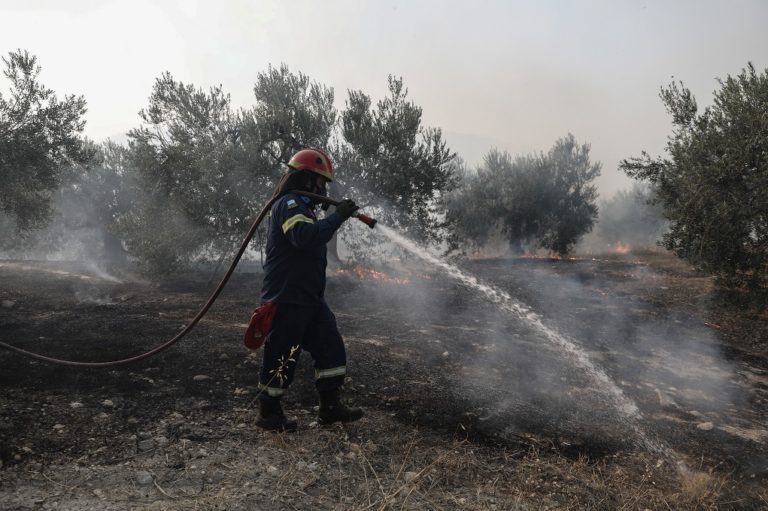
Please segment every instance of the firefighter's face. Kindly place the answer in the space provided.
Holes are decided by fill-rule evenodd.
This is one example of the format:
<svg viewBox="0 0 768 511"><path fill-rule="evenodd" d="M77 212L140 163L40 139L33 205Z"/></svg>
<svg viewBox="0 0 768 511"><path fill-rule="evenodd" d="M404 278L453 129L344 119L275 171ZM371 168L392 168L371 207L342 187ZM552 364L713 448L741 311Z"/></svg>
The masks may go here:
<svg viewBox="0 0 768 511"><path fill-rule="evenodd" d="M326 189L327 183L327 179L317 174L314 178L314 185L316 193L324 196L328 194Z"/></svg>

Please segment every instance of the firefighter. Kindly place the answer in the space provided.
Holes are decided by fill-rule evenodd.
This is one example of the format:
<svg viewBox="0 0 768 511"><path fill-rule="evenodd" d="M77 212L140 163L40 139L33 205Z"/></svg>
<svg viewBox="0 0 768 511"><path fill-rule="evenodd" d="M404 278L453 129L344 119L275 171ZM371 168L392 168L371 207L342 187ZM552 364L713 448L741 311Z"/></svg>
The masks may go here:
<svg viewBox="0 0 768 511"><path fill-rule="evenodd" d="M280 197L272 206L268 232L261 303L275 308L264 346L264 356L259 379L259 395L260 411L257 425L268 430L295 431L297 422L286 419L281 406L281 398L292 381L300 350L309 352L314 362L317 389L319 396L318 422L322 425L359 420L363 415L362 409L346 407L339 399L346 372L346 356L344 342L337 328L336 320L324 298L326 279L326 245L337 230L358 208L351 199L342 200L333 212L322 219L317 218L313 201L306 197L285 192L292 190L302 190L325 196L326 186L333 178L333 165L325 153L317 149L305 149L295 153L288 163L288 170L273 192Z"/></svg>

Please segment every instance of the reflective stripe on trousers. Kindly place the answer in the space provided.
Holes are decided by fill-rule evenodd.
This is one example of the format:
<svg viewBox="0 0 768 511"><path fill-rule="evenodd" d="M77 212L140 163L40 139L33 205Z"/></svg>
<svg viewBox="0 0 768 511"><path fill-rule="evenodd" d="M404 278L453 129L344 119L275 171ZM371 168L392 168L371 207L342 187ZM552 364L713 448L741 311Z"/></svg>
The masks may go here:
<svg viewBox="0 0 768 511"><path fill-rule="evenodd" d="M316 379L328 378L340 376L344 376L346 373L346 366L340 366L335 368L316 370L315 373Z"/></svg>

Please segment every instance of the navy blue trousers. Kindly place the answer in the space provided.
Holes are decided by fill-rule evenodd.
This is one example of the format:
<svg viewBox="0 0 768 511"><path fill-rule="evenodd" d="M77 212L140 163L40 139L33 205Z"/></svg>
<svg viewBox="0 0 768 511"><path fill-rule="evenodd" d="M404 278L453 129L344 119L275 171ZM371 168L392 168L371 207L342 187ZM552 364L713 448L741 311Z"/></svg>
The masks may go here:
<svg viewBox="0 0 768 511"><path fill-rule="evenodd" d="M322 391L332 390L342 386L346 372L346 354L343 340L338 330L335 317L325 302L321 301L316 305L278 304L276 313L264 345L264 357L259 379L263 397L280 398L293 380L296 364L302 350L309 352L314 362L317 390Z"/></svg>

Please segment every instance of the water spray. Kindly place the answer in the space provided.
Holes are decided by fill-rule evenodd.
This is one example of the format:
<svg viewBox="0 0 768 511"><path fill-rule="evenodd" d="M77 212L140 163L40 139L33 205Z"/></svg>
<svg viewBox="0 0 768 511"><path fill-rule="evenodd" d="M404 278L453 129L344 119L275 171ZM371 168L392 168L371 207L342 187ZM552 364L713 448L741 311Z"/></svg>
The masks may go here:
<svg viewBox="0 0 768 511"><path fill-rule="evenodd" d="M225 287L261 223L273 205L284 194L271 198L264 206L251 226L229 268L219 284L192 320L177 334L171 339L147 352L135 356L117 360L102 362L85 362L59 359L28 351L0 341L0 347L11 351L23 356L52 364L84 368L102 368L120 366L140 361L151 357L167 349L175 344L189 333L205 315L213 305ZM295 194L308 197L318 203L324 203L337 206L339 201L313 193L300 190L292 190L285 193ZM377 220L356 211L353 216L371 228L377 224Z"/></svg>
<svg viewBox="0 0 768 511"><path fill-rule="evenodd" d="M675 461L681 471L686 470L679 460L679 456L669 447L658 441L651 439L639 424L643 417L638 407L613 381L605 371L595 365L584 350L572 340L546 325L541 317L525 305L516 300L508 293L500 289L481 282L477 277L470 275L419 245L386 226L381 225L379 231L399 246L429 263L447 271L450 276L465 285L481 293L490 301L506 311L511 313L526 324L540 333L549 341L571 356L576 365L583 370L608 394L624 422L629 426L646 449L664 457Z"/></svg>
<svg viewBox="0 0 768 511"><path fill-rule="evenodd" d="M670 460L676 460L677 469L684 473L688 471L678 455L669 447L649 437L639 425L642 415L636 404L628 398L604 371L593 364L584 350L571 340L545 324L540 316L502 290L483 283L476 277L472 276L391 229L383 225L378 229L393 242L424 260L447 271L450 276L467 286L480 292L502 309L513 314L525 323L539 332L548 340L573 357L576 364L590 375L609 395L624 421L635 433L645 448ZM206 314L225 287L256 231L278 196L269 199L251 226L229 268L217 287L197 314L176 336L153 349L137 356L106 362L83 362L58 359L35 353L1 342L0 346L21 355L48 363L85 368L102 368L124 365L149 358L169 348L187 335ZM317 202L337 206L340 201L309 192L293 190L287 193L305 196ZM353 216L372 229L378 224L377 220L356 211Z"/></svg>

